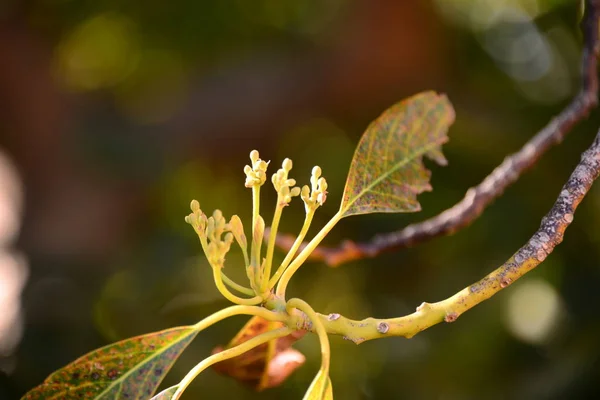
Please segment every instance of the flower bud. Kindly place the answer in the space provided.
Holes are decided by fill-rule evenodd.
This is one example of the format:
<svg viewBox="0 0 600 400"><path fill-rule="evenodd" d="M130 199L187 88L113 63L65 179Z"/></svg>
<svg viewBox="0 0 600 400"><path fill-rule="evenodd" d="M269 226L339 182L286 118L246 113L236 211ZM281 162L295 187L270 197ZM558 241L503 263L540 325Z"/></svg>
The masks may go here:
<svg viewBox="0 0 600 400"><path fill-rule="evenodd" d="M321 168L318 166L314 166L312 170L312 176L316 176L314 177L319 178L321 176L322 172Z"/></svg>

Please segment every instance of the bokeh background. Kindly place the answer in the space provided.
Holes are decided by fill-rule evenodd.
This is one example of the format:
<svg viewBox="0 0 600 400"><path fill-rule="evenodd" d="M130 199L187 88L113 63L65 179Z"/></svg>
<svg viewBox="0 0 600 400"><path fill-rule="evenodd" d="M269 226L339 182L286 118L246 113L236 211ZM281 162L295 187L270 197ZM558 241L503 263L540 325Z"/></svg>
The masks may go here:
<svg viewBox="0 0 600 400"><path fill-rule="evenodd" d="M416 214L358 216L342 221L326 242L333 244L344 238L365 239L432 216L455 203L509 154L516 150L566 104L578 89L581 42L579 2L563 0L211 0L138 1L2 0L0 8L0 399L16 399L55 370L86 352L116 340L198 320L228 304L218 295L193 230L183 221L192 198L198 199L206 212L218 207L228 216L250 217L251 199L241 171L254 147L276 167L286 156L295 160L293 174L301 184L308 181L313 164L321 165L331 188L328 201L318 214L311 233L335 213L354 147L367 124L392 103L427 88L448 93L458 113L445 149L449 167L432 166L434 192L420 195L423 211ZM332 337L332 378L337 399L591 399L600 395L600 188L598 184L583 202L564 241L540 267L503 292L461 317L456 323L436 326L412 339L392 338L357 345ZM317 263L305 264L288 290L324 313L337 312L353 318L397 316L412 312L422 301L440 301L496 268L530 238L599 126L598 112L594 112L466 230L416 247L333 268ZM283 386L258 394L211 370L198 377L185 398L300 399L319 366L318 340L310 335L296 345L309 359ZM216 345L225 344L246 321L238 316L202 333L173 369L164 384L175 383ZM286 209L281 230L292 233L299 231L304 207L294 202ZM239 253L229 256L229 275L242 276ZM273 192L264 190L263 205L273 204Z"/></svg>

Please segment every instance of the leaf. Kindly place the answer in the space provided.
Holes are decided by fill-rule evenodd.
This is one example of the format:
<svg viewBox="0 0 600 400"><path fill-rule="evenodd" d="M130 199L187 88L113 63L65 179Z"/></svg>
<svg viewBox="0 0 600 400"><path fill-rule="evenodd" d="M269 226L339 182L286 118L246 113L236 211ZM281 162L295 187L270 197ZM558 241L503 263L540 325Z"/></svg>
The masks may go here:
<svg viewBox="0 0 600 400"><path fill-rule="evenodd" d="M333 395L331 379L328 376L328 383L325 394L324 399L325 400L333 400Z"/></svg>
<svg viewBox="0 0 600 400"><path fill-rule="evenodd" d="M197 331L191 325L169 329L124 340L90 352L49 376L43 383L26 394L21 400L43 399L47 400L96 399L111 400L115 399L146 400L151 397L176 360L196 335Z"/></svg>
<svg viewBox="0 0 600 400"><path fill-rule="evenodd" d="M177 390L179 386L180 385L176 385L168 388L162 391L150 399L151 400L169 400L173 399L173 396Z"/></svg>
<svg viewBox="0 0 600 400"><path fill-rule="evenodd" d="M320 369L304 396L302 400L333 400L332 387L331 381L328 375L327 375Z"/></svg>
<svg viewBox="0 0 600 400"><path fill-rule="evenodd" d="M432 189L429 183L430 172L424 167L422 157L426 156L441 165L448 163L441 152L441 145L448 140L447 130L454 121L454 110L446 96L430 91L415 95L394 105L369 125L358 145L352 160L340 208L342 217L353 215L380 212L412 212L420 210L420 206L415 195Z"/></svg>
<svg viewBox="0 0 600 400"><path fill-rule="evenodd" d="M305 359L304 355L290 346L303 336L306 332L298 330L289 335L256 347L241 355L218 363L213 366L216 371L224 375L230 376L239 381L259 391L277 386L284 382L296 369L304 363ZM268 321L258 316L253 316L231 341L226 348L231 348L265 332L282 327L282 323ZM212 352L216 353L222 351L223 347L217 347Z"/></svg>

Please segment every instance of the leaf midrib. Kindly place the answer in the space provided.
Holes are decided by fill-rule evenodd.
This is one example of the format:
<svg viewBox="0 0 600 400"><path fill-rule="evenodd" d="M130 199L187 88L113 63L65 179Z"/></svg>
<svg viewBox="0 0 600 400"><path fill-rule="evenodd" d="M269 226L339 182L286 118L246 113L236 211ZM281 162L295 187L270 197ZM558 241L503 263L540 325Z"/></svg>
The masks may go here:
<svg viewBox="0 0 600 400"><path fill-rule="evenodd" d="M439 145L442 140L440 139L420 148L411 155L407 157L399 162L393 167L373 181L365 188L355 196L354 196L352 200L346 203L346 207L339 209L342 214L346 213L355 202L360 198L383 180L400 168L412 161L419 156L420 156Z"/></svg>
<svg viewBox="0 0 600 400"><path fill-rule="evenodd" d="M95 398L99 398L105 394L111 389L117 385L120 384L136 370L138 366L132 368L118 379L109 384L104 390L96 395ZM172 347L181 341L183 337L187 337L187 335L183 335L180 339L174 342L169 345L164 347L160 350L154 353L154 355L144 360L148 362L154 359L158 356L163 354L166 350ZM47 400L53 400L57 398L56 396L65 395L64 389L62 392L56 394ZM191 327L192 331L188 334L198 334ZM82 387L86 385L79 385L74 388Z"/></svg>

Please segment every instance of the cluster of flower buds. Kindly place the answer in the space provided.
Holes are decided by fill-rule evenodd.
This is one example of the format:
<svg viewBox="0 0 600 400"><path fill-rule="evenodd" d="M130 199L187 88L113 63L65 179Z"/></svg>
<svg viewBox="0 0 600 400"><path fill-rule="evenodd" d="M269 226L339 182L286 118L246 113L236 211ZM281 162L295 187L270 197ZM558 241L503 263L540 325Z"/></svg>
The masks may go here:
<svg viewBox="0 0 600 400"><path fill-rule="evenodd" d="M229 252L232 241L233 242L234 238L233 234L229 231L229 227L220 210L215 210L212 216L208 218L206 233L209 242L206 251L206 255L211 265L223 267L226 253Z"/></svg>
<svg viewBox="0 0 600 400"><path fill-rule="evenodd" d="M292 160L287 158L282 162L282 167L276 173L272 175L272 181L273 185L279 196L281 202L280 205L288 206L292 198L298 196L301 191L299 187L293 187L297 182L293 179L289 179L288 175L293 165Z"/></svg>
<svg viewBox="0 0 600 400"><path fill-rule="evenodd" d="M311 184L311 189L306 185L302 187L301 193L301 197L305 204L306 211L314 210L320 206L322 206L326 200L327 196L327 183L324 177L321 177L322 172L320 167L315 166L312 171L310 180Z"/></svg>
<svg viewBox="0 0 600 400"><path fill-rule="evenodd" d="M191 203L192 213L185 217L185 221L193 227L199 237L206 256L212 266L220 268L224 266L225 257L235 239L243 250L247 266L250 265L247 254L247 240L241 220L235 214L228 223L220 210L215 210L212 216L208 217L201 211L199 202L194 199ZM288 177L293 165L291 160L287 158L282 162L282 168L272 175L272 183L278 194L279 206L287 206L293 198L300 195L304 203L306 212L313 212L326 201L327 193L327 182L321 175L321 168L317 166L313 168L310 180L311 186L296 187L296 180ZM266 171L269 163L260 159L258 151L254 150L249 154L253 166L246 165L244 169L246 176L245 187L258 187L264 184L266 180ZM263 238L265 226L263 218L258 215L253 230L253 243L260 243ZM260 250L260 245L256 251L253 244L253 253ZM258 256L253 254L253 258Z"/></svg>
<svg viewBox="0 0 600 400"><path fill-rule="evenodd" d="M206 232L207 218L200 208L200 203L196 200L192 200L190 206L192 213L185 217L185 222L191 225L194 229L197 234L200 238L206 238Z"/></svg>
<svg viewBox="0 0 600 400"><path fill-rule="evenodd" d="M200 208L198 201L194 200L190 203L192 212L184 220L193 227L199 237L208 260L212 266L222 268L225 260L225 256L229 251L232 243L234 239L234 235L231 231L231 227L227 223L220 210L215 210L212 216L207 218Z"/></svg>
<svg viewBox="0 0 600 400"><path fill-rule="evenodd" d="M258 151L254 150L250 153L250 158L252 162L252 166L246 165L244 168L244 172L246 175L245 186L248 188L257 186L261 186L265 183L266 179L266 172L269 162L264 162L266 161L260 159Z"/></svg>

